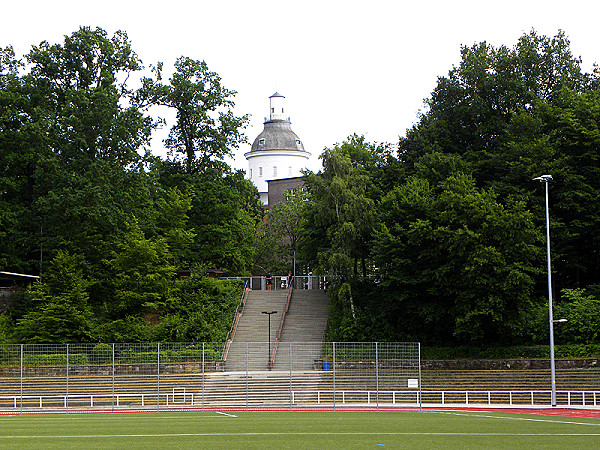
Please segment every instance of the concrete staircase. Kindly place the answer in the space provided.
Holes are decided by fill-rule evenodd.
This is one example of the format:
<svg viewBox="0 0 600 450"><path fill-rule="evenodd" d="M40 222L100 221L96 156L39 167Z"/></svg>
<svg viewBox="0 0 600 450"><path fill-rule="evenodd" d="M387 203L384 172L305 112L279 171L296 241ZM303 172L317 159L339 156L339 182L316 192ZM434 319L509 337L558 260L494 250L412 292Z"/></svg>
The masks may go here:
<svg viewBox="0 0 600 450"><path fill-rule="evenodd" d="M271 334L270 341L272 346L275 340L287 299L287 290L275 290L271 291L259 290L251 290L248 294L246 303L237 325L235 333L229 349L225 366L227 371L267 371L270 352L268 345L269 339L268 330L269 317L262 311L278 311L270 316L270 323ZM248 367L246 367L246 356L248 360Z"/></svg>
<svg viewBox="0 0 600 450"><path fill-rule="evenodd" d="M274 370L288 370L291 362L293 370L313 370L317 368L314 362L322 359L322 345L326 330L328 315L328 301L327 292L320 290L294 290L288 312L286 316L274 363ZM292 354L290 360L290 349Z"/></svg>

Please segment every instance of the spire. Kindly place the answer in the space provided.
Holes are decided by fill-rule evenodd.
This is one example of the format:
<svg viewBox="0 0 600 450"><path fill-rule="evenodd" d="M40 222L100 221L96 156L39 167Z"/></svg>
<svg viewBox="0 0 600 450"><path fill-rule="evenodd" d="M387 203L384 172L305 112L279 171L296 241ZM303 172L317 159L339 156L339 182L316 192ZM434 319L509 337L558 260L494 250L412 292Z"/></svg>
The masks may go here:
<svg viewBox="0 0 600 450"><path fill-rule="evenodd" d="M289 123L289 118L285 116L284 106L285 102L285 96L277 92L269 97L270 101L270 117L269 121L288 121Z"/></svg>

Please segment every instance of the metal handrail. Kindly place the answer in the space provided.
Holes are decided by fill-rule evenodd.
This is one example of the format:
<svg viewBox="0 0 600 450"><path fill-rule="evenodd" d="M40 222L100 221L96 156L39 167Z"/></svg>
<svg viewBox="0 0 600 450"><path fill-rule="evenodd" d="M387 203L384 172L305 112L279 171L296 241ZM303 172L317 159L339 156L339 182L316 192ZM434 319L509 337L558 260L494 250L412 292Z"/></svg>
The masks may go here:
<svg viewBox="0 0 600 450"><path fill-rule="evenodd" d="M278 331L277 336L274 342L269 361L269 368L272 369L277 348L278 343L280 339L282 331L284 325L285 317L288 311L290 305L293 288L290 284L288 287L288 292L286 305L281 317L280 324Z"/></svg>
<svg viewBox="0 0 600 450"><path fill-rule="evenodd" d="M248 293L250 289L248 286L247 282L244 282L244 291L240 300L236 308L234 320L230 329L227 335L226 341L224 346L223 355L223 361L226 361L228 350L229 352L230 344L234 337L236 328L246 302Z"/></svg>

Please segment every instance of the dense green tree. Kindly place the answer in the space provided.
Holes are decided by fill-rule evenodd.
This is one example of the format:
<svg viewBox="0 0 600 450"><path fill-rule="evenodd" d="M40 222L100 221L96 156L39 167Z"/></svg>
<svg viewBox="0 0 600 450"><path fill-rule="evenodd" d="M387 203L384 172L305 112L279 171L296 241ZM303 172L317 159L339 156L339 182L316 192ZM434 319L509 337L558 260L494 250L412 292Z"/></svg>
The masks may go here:
<svg viewBox="0 0 600 450"><path fill-rule="evenodd" d="M532 306L533 277L537 271L533 263L540 252L539 237L534 228L531 215L522 202L503 206L493 192L477 190L473 178L463 175L450 176L435 189L426 180L413 179L391 191L382 201L380 209L383 221L374 244L376 260L384 276L383 285L397 293L395 308L403 319L401 326L408 327L415 336L425 336L438 344L448 340L476 343L489 342L515 342L526 338L526 325ZM420 330L425 324L427 331Z"/></svg>
<svg viewBox="0 0 600 450"><path fill-rule="evenodd" d="M286 273L291 270L299 255L299 246L304 234L304 212L311 200L308 191L302 188L284 191L284 200L270 208L267 215L261 241L263 251L257 260L263 272L269 270L281 273Z"/></svg>
<svg viewBox="0 0 600 450"><path fill-rule="evenodd" d="M568 322L556 324L555 331L557 341L563 344L567 343L588 344L600 343L600 299L598 295L599 291L598 286L591 286L589 290L585 289L564 289L562 292L561 300L554 305L554 317L558 319L566 319Z"/></svg>
<svg viewBox="0 0 600 450"><path fill-rule="evenodd" d="M142 312L155 313L164 310L166 304L169 300L169 292L175 273L175 267L171 265L172 258L165 241L162 237L155 240L146 239L136 220L129 224L129 231L125 234L123 242L118 244L113 257L109 263L115 278L114 302L111 313L117 318L129 314Z"/></svg>
<svg viewBox="0 0 600 450"><path fill-rule="evenodd" d="M366 275L368 258L370 251L369 244L374 222L374 196L372 179L369 170L377 156L374 151L375 146L365 142L364 138L354 135L340 145L324 150L320 157L324 168L317 173L309 173L306 177L306 186L313 201L307 211L306 238L304 248L308 256L308 260L317 265L321 272L348 280L360 274Z"/></svg>
<svg viewBox="0 0 600 450"><path fill-rule="evenodd" d="M11 48L0 49L0 267L4 270L46 274L54 257L65 251L82 256L86 302L100 322L92 329L88 322L78 335L118 340L152 338L156 326L169 307L175 269L201 265L245 273L251 268L255 226L262 214L255 188L238 172L233 172L222 160L244 139L241 130L247 119L232 114L234 92L222 87L218 75L207 70L206 64L185 58L178 59L175 73L167 86L162 84L158 70L158 80L145 79L139 92L130 91L127 83L143 68L124 31L110 36L102 29L81 28L56 45L45 42L33 47L23 62L16 58ZM22 302L15 311L22 339L39 339L25 334L26 323L80 314L62 300L63 294L45 288L37 293L40 300ZM153 106L174 107L178 120L165 144L173 151L171 160L161 161L145 152L152 128L160 123L149 116ZM3 321L4 334L16 324ZM59 339L58 335L47 335L47 339Z"/></svg>
<svg viewBox="0 0 600 450"><path fill-rule="evenodd" d="M92 329L93 315L88 303L88 296L87 289L89 282L85 277L82 267L85 265L82 257L60 252L48 265L47 273L43 281L37 282L32 290L27 291L25 300L30 306L30 311L18 320L14 331L19 342L36 343L54 343L85 342L92 339Z"/></svg>
<svg viewBox="0 0 600 450"><path fill-rule="evenodd" d="M485 42L461 49L461 62L444 77L439 77L437 85L427 102L427 109L418 122L399 143L399 156L406 175L428 180L434 188L455 173L470 174L480 188L493 188L499 203L507 206L521 200L533 214L532 219L541 233L545 225L545 206L542 186L531 181L533 177L550 173L554 178L550 190L552 253L555 289L586 287L600 283L600 255L597 244L598 236L598 156L600 152L598 71L583 73L580 59L572 55L568 39L562 31L552 38L532 32L522 36L514 47L495 47ZM536 277L537 289L532 294L534 298L543 297L546 289L545 279L541 274ZM544 258L540 254L537 265L544 268Z"/></svg>
<svg viewBox="0 0 600 450"><path fill-rule="evenodd" d="M149 138L150 120L137 108L130 105L131 95L125 81L130 73L141 68L124 32L118 32L111 38L101 29L82 28L66 38L63 44L42 43L33 47L27 58L26 71L22 74L15 71L16 62L3 78L2 101L11 107L3 110L0 126L2 130L0 145L3 150L3 183L12 205L7 216L11 223L8 239L11 244L0 252L11 257L12 266L36 274L44 269L38 262L51 258L60 248L83 254L86 258L99 263L106 252L110 234L118 233L127 217L133 213L142 218L149 199L145 195L152 189L144 174L143 160L137 152Z"/></svg>
<svg viewBox="0 0 600 450"><path fill-rule="evenodd" d="M164 143L171 151L168 161L157 162L154 167L159 175L161 184L188 193L191 203L188 213L189 225L194 234L189 249L187 262L225 270L231 273L246 274L251 270L254 251L255 230L262 216L256 189L244 176L241 171L234 171L223 161L246 139L242 132L248 120L247 116L238 117L233 114L233 99L235 92L224 87L218 74L209 70L205 62L182 57L175 62L175 72L166 85L162 80L162 64L157 65L154 69L154 78L144 78L142 88L136 93L136 103L141 107L163 106L176 110L176 121Z"/></svg>
<svg viewBox="0 0 600 450"><path fill-rule="evenodd" d="M138 103L143 105L172 107L176 112L177 119L165 141L166 146L170 149L173 160L181 161L178 154L182 156L186 174L190 174L204 171L232 154L232 150L245 140L242 130L248 121L248 116L237 117L233 113L233 97L236 93L225 88L221 83L221 79L218 74L209 70L206 62L191 59L187 57L181 57L175 63L175 72L167 84L162 83L162 63L154 67L155 79L144 78L142 87L137 94Z"/></svg>

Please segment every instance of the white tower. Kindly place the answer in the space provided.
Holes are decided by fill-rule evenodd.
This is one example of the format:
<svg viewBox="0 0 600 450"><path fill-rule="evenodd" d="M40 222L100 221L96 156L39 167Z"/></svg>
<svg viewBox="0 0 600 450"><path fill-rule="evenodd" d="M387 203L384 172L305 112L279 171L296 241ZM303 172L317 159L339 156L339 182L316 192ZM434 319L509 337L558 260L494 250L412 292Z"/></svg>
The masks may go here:
<svg viewBox="0 0 600 450"><path fill-rule="evenodd" d="M262 203L267 206L268 200L268 188L267 181L297 177L302 175L300 171L305 168L311 153L304 150L304 146L299 138L291 129L290 119L285 114L285 97L277 92L270 97L270 110L269 119L264 121L264 129L253 142L250 152L244 154L249 164L249 178L256 186L260 194Z"/></svg>

